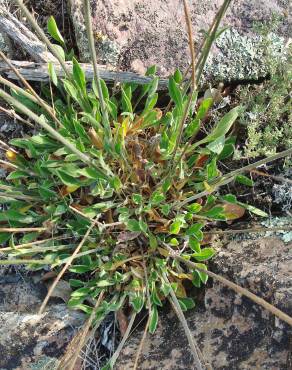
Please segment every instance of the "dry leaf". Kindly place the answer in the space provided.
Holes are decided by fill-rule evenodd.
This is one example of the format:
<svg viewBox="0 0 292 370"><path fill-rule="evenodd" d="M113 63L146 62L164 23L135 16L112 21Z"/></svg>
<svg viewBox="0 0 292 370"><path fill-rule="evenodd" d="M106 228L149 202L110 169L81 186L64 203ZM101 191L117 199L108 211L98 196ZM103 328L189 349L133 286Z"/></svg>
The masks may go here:
<svg viewBox="0 0 292 370"><path fill-rule="evenodd" d="M116 313L116 319L118 322L119 327L121 334L122 338L123 337L128 327L128 320L123 310L121 309L119 309Z"/></svg>
<svg viewBox="0 0 292 370"><path fill-rule="evenodd" d="M42 275L41 279L39 280L44 281L45 281L55 278L57 275L55 271L49 271Z"/></svg>
<svg viewBox="0 0 292 370"><path fill-rule="evenodd" d="M237 204L229 203L227 203L223 205L224 209L224 215L225 215L227 220L232 220L240 218L245 214L245 209Z"/></svg>
<svg viewBox="0 0 292 370"><path fill-rule="evenodd" d="M133 232L127 231L123 231L118 235L117 240L117 244L124 242L130 241L135 239L142 233L140 232Z"/></svg>
<svg viewBox="0 0 292 370"><path fill-rule="evenodd" d="M95 128L91 128L88 130L88 134L90 138L92 143L95 147L99 149L103 149L103 143L102 139L94 129Z"/></svg>
<svg viewBox="0 0 292 370"><path fill-rule="evenodd" d="M60 298L66 303L69 301L72 291L72 290L69 283L68 282L64 280L60 280L57 284L51 295L51 297L55 297Z"/></svg>

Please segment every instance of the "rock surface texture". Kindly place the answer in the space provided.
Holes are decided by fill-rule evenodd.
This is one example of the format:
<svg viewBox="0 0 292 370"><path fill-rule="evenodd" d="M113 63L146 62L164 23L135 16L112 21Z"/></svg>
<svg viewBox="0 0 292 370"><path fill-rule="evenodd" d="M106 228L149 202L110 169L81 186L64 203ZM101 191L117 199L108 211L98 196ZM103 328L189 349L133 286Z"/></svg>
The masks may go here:
<svg viewBox="0 0 292 370"><path fill-rule="evenodd" d="M39 283L35 283L30 279L26 278L22 273L17 272L12 274L6 274L0 273L0 351L0 370L51 370L55 369L60 358L64 354L69 343L76 331L84 323L84 315L74 311L69 311L65 304L54 304L48 307L48 310L44 314L40 315L36 313L43 298L46 291L45 287Z"/></svg>
<svg viewBox="0 0 292 370"><path fill-rule="evenodd" d="M211 364L214 370L260 369L279 370L291 370L291 330L288 326L248 299L240 296L215 281L213 287L206 289L204 304L205 308L199 308L187 314L188 324L207 362ZM212 263L212 270L245 287L278 307L290 315L292 314L292 285L291 246L276 238L269 237L264 239L236 242L232 242L221 250ZM156 333L152 336L148 335L143 348L139 369L156 370L193 370L193 361L184 332L180 324L172 312L164 313L160 317L160 322ZM139 345L142 333L138 331L130 340L123 352L116 369L126 370L131 368Z"/></svg>
<svg viewBox="0 0 292 370"><path fill-rule="evenodd" d="M178 0L148 0L122 0L98 1L92 0L93 25L99 59L100 63L119 64L123 69L144 73L147 67L154 64L158 66L158 74L165 77L179 67L183 70L189 62L189 54L185 22L182 2ZM289 1L281 0L254 0L250 1L240 0L235 0L230 7L222 24L234 27L232 32L227 34L227 41L223 35L218 45L221 63L225 61L227 65L232 62L232 74L241 63L249 63L246 68L240 68L239 75L231 76L232 79L257 78L266 73L261 62L261 58L256 58L258 42L252 29L254 22L270 21L273 13L283 17L276 32L285 37L291 34L291 27L289 11ZM201 40L202 30L206 30L221 5L222 0L209 0L205 1L191 0L190 5L195 41ZM85 60L89 59L88 47L82 11L82 0L70 0L71 12L81 59ZM225 71L224 68L217 77L228 77L229 70ZM218 64L218 60L213 60L214 65ZM254 68L259 70L255 73Z"/></svg>

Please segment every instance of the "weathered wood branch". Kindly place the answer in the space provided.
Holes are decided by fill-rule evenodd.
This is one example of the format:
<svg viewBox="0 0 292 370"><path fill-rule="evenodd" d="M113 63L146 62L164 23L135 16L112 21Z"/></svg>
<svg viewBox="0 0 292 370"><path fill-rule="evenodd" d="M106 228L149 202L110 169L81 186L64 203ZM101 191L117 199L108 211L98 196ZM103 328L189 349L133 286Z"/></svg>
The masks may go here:
<svg viewBox="0 0 292 370"><path fill-rule="evenodd" d="M150 77L144 76L131 72L124 72L116 71L104 65L98 65L100 77L107 82L124 82L141 84L145 84L149 83L153 79ZM36 81L45 82L49 80L48 67L47 63L37 63L25 61L11 61L16 68L17 68L24 78L30 81ZM4 75L9 79L17 80L17 77L5 63L1 62L0 65L0 74ZM79 63L85 72L87 80L92 80L94 75L93 68L91 64L83 63ZM168 81L167 79L159 79L158 90L167 90ZM56 73L58 77L64 77L64 73L62 69L59 64L54 64ZM70 71L72 68L72 62L65 62Z"/></svg>
<svg viewBox="0 0 292 370"><path fill-rule="evenodd" d="M6 10L4 6L0 6L0 31L6 34L20 46L24 50L37 62L56 61L56 58L48 51L43 43L23 24L7 10Z"/></svg>

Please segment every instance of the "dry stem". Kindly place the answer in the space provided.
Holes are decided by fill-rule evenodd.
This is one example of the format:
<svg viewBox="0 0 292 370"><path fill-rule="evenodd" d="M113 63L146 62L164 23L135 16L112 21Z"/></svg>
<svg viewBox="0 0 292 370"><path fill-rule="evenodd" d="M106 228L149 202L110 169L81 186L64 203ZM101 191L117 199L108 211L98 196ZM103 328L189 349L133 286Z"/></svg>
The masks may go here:
<svg viewBox="0 0 292 370"><path fill-rule="evenodd" d="M96 220L94 220L88 229L83 238L75 250L69 258L65 265L56 278L53 283L50 287L46 296L39 310L39 314L43 313L43 312L52 293L60 280L66 271L73 261L75 257L78 253L84 244L93 228L96 226Z"/></svg>

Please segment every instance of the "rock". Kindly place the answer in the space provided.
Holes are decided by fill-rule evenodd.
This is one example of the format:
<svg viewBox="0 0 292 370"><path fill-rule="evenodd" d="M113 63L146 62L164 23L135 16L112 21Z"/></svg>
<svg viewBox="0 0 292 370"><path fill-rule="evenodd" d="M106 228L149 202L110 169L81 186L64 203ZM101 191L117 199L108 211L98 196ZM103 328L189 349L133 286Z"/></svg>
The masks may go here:
<svg viewBox="0 0 292 370"><path fill-rule="evenodd" d="M18 312L16 313L24 312L28 312L32 313L36 312L44 297L46 293L45 287L41 284L34 284L30 279L26 279L21 273L17 272L16 274L12 274L0 276L0 317L2 312Z"/></svg>
<svg viewBox="0 0 292 370"><path fill-rule="evenodd" d="M290 327L248 299L238 295L215 281L212 287L205 290L204 304L198 304L198 308L187 313L188 324L207 362L211 364L214 370L260 369L279 370L289 369L289 342L292 338ZM231 242L219 252L217 256L212 262L211 269L250 290L276 306L288 314L292 315L292 290L291 245L284 244L280 239L270 237L251 241ZM152 370L158 369L165 370L186 370L193 369L193 361L183 329L173 313L163 310L160 314L160 321L156 333L150 337L148 333L143 349L139 369ZM132 336L122 353L117 365L117 369L124 370L132 368L143 329Z"/></svg>
<svg viewBox="0 0 292 370"><path fill-rule="evenodd" d="M60 304L51 300L51 303L44 314L40 315L36 313L46 293L46 289L40 281L39 277L34 279L25 275L24 271L20 270L12 272L2 269L0 273L0 349L1 353L0 360L0 370L44 370L42 369L53 370L57 367L58 361L65 352L68 345L79 327L83 324L86 316L82 313L68 310L65 304ZM34 283L34 280L39 281Z"/></svg>
<svg viewBox="0 0 292 370"><path fill-rule="evenodd" d="M158 66L158 73L162 76L170 75L178 66L183 71L189 62L189 54L186 29L182 2L178 0L164 1L123 0L101 1L97 2L92 0L93 25L99 59L100 63L112 63L117 64L118 58L120 67L125 70L135 70L137 65L143 70L154 64ZM259 43L252 29L254 22L271 21L273 12L285 18L279 24L277 32L280 36L287 38L291 32L289 9L289 1L253 0L248 2L244 0L232 1L223 23L234 28L221 37L218 43L218 49L215 55L219 53L218 59L211 59L214 69L219 60L225 67L219 66L219 70L215 74L216 78L227 77L234 79L254 79L266 74L261 54L257 57L253 54L258 52ZM202 36L202 30L206 30L217 11L222 1L205 1L191 0L190 5L195 40L197 45ZM89 60L88 46L82 11L82 0L70 0L71 13L81 58L85 61ZM242 65L237 76L235 69ZM215 73L210 66L208 72ZM279 36L275 35L275 39Z"/></svg>
<svg viewBox="0 0 292 370"><path fill-rule="evenodd" d="M44 368L54 370L60 358L65 352L67 347L75 332L76 328L80 327L84 321L84 315L80 313L68 311L67 306L63 304L59 304L50 307L48 311L41 315L35 314L24 314L12 312L0 313L0 323L1 327L0 340L0 348L1 352L0 363L0 370L35 370Z"/></svg>

